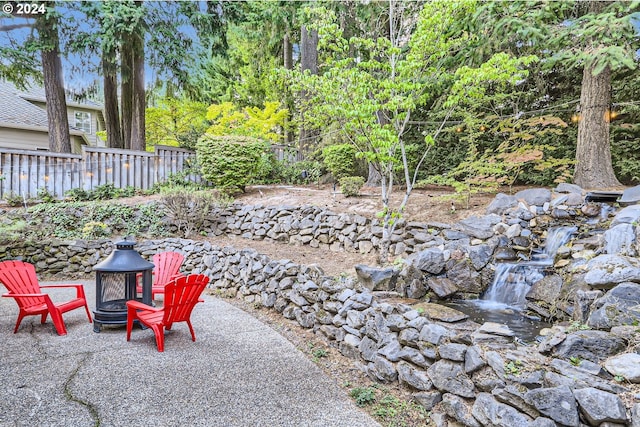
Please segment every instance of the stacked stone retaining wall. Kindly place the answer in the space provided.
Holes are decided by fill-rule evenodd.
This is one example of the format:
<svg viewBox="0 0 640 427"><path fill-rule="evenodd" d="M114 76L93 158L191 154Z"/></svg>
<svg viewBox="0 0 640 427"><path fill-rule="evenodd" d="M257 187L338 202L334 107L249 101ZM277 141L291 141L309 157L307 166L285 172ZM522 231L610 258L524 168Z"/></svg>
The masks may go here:
<svg viewBox="0 0 640 427"><path fill-rule="evenodd" d="M449 323L436 320L408 305L388 302L353 279L326 277L318 267L301 265L285 260L272 260L254 250L213 246L209 242L172 238L139 242L135 249L148 258L158 251L175 250L186 255L183 273L204 273L211 278L211 292L237 296L248 302L270 308L323 336L375 380L382 382L398 382L413 390L413 397L430 411L435 425L446 426L451 421L467 426L506 426L603 425L640 425L640 405L637 385L640 381L638 354L624 351L639 335L636 327L621 328L590 337L587 345L574 343L580 351L579 363L568 362L572 349L555 345L569 340L576 335L561 329L539 346L521 344L510 332L495 325L480 325L467 321ZM111 240L41 242L37 244L18 243L0 249L0 258L22 258L35 264L41 273L87 274L114 249ZM606 355L585 351L584 348L607 348L612 352ZM626 383L614 381L614 375L624 376Z"/></svg>

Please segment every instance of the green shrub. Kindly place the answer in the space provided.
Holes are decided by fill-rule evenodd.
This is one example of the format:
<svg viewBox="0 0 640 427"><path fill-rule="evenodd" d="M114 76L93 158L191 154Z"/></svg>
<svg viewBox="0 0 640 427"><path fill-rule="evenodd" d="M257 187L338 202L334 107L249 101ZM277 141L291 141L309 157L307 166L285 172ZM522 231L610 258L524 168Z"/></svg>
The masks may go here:
<svg viewBox="0 0 640 427"><path fill-rule="evenodd" d="M207 134L200 139L196 148L203 178L212 183L215 187L226 191L238 189L243 191L246 186L256 174L262 154L266 151L267 147L265 142L254 138L237 136L218 136Z"/></svg>
<svg viewBox="0 0 640 427"><path fill-rule="evenodd" d="M9 206L14 207L21 206L24 202L24 198L21 196L13 192L8 192L10 193L5 194L4 199Z"/></svg>
<svg viewBox="0 0 640 427"><path fill-rule="evenodd" d="M38 189L37 194L37 199L40 199L42 202L47 203L53 203L57 201L56 196L54 193L49 192L49 190L45 187L43 187Z"/></svg>
<svg viewBox="0 0 640 427"><path fill-rule="evenodd" d="M91 194L83 189L84 188L74 188L65 192L65 197L67 200L76 202L81 201L86 201L91 200Z"/></svg>
<svg viewBox="0 0 640 427"><path fill-rule="evenodd" d="M339 144L325 147L322 151L324 159L324 163L328 170L335 178L339 180L344 177L353 175L357 172L356 151L352 144Z"/></svg>
<svg viewBox="0 0 640 427"><path fill-rule="evenodd" d="M120 190L116 188L114 184L110 183L109 184L105 184L97 186L90 192L90 198L94 200L107 200L119 197L121 192Z"/></svg>
<svg viewBox="0 0 640 427"><path fill-rule="evenodd" d="M360 190L363 186L365 181L363 177L357 176L351 176L347 177L344 177L339 180L340 187L343 195L346 197L358 196Z"/></svg>

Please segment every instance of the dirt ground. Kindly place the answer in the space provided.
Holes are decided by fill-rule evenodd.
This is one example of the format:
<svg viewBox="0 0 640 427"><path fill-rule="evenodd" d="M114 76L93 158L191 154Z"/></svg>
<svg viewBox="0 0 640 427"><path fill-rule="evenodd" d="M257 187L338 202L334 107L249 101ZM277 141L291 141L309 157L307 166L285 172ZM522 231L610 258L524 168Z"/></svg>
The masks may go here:
<svg viewBox="0 0 640 427"><path fill-rule="evenodd" d="M313 205L338 213L353 213L372 218L383 208L380 199L379 188L364 188L359 196L348 198L333 190L333 186L279 186L249 186L245 193L236 196L235 201L248 205L260 205L265 206L288 205L292 206ZM336 276L343 274L353 275L355 264L375 265L377 261L375 254L366 254L343 252L336 253L308 246L292 245L267 241L249 241L238 236L206 238L217 246L227 246L251 248L274 259L288 259L300 264L318 264L328 276ZM471 196L468 209L465 203L446 198L454 193L451 189L443 187L432 187L425 189L413 190L403 216L408 221L431 223L437 222L451 224L472 215L484 215L487 206L494 198L495 194L480 194ZM391 206L399 206L403 194L399 189L391 198Z"/></svg>

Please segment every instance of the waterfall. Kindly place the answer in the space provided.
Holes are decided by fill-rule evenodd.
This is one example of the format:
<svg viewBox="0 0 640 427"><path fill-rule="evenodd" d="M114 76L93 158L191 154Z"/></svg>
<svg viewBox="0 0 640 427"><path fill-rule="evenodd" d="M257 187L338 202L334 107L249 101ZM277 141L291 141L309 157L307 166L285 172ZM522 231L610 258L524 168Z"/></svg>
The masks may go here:
<svg viewBox="0 0 640 427"><path fill-rule="evenodd" d="M535 255L530 262L497 264L493 282L482 297L482 304L484 308L503 308L507 307L522 310L526 304L526 296L532 285L544 277L543 268L553 265L555 255L560 247L568 242L572 234L576 232L577 227L559 227L549 230L545 241L545 245L541 253Z"/></svg>

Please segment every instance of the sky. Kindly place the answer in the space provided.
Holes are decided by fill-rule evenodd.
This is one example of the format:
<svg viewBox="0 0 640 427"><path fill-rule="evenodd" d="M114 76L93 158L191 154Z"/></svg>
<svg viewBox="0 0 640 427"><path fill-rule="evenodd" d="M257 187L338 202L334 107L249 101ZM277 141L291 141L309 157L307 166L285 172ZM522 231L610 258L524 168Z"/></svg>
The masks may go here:
<svg viewBox="0 0 640 427"><path fill-rule="evenodd" d="M8 31L0 31L0 49L20 46L31 36L35 33L34 27L35 21L32 14L41 12L41 10L26 9L24 5L18 10L18 6L27 3L17 3L0 0L0 8L4 11L0 15L0 28L12 28ZM96 84L101 85L101 78L98 71L100 59L96 53L84 53L80 54L65 52L61 57L65 81L65 87L70 91L81 92ZM81 32L90 32L95 24L88 21L84 14L64 5L72 2L60 2L61 6L57 9L60 14L63 29L60 33L61 39L61 50L65 47L68 37L67 33L74 34ZM181 26L180 31L180 37L187 37L197 43L196 30L190 26ZM158 71L146 64L146 79L147 85L158 77ZM163 3L170 4L175 2L145 2L146 5ZM14 13L13 17L7 14L11 9ZM202 11L204 2L200 2ZM0 61L5 59L0 56ZM98 99L101 94L97 93ZM31 15L26 13L31 11ZM17 26L23 27L13 28Z"/></svg>

